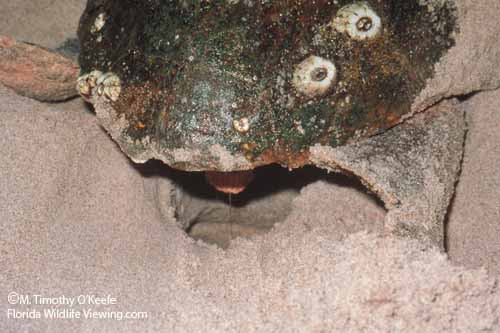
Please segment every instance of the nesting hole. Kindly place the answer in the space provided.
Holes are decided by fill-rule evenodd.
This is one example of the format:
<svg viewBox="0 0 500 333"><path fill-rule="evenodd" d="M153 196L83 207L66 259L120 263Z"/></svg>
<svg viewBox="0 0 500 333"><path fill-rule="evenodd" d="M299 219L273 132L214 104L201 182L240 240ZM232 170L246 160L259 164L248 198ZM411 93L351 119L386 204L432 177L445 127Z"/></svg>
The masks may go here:
<svg viewBox="0 0 500 333"><path fill-rule="evenodd" d="M174 208L176 220L181 228L192 238L225 248L230 244L231 240L240 237L251 238L252 236L268 232L276 223L283 222L293 210L293 200L299 196L302 189L308 185L320 181L337 188L349 188L366 196L378 207L383 207L382 202L368 192L365 188L356 178L334 173L329 173L325 170L311 166L301 168L290 171L277 165L273 165L257 168L253 182L241 193L237 195L229 195L217 191L207 183L202 172L185 172L174 170L155 162L152 167L162 170L162 177L168 177L175 185L175 189L172 193L169 201L163 200L165 205L171 204ZM344 206L337 209L344 210Z"/></svg>

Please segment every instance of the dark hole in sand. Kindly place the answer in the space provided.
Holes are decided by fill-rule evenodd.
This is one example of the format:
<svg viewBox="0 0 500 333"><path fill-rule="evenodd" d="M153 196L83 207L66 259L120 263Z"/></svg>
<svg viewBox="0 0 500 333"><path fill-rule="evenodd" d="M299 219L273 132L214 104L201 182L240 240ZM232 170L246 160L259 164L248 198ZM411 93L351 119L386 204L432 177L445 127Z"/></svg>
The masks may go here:
<svg viewBox="0 0 500 333"><path fill-rule="evenodd" d="M312 166L308 166L290 171L278 165L272 165L256 168L254 181L241 193L237 195L229 195L217 191L206 182L203 172L186 172L170 169L158 161L152 161L139 168L144 175L158 174L160 169L160 175L169 178L176 186L170 203L175 209L175 216L179 224L192 238L226 248L232 239L239 237L249 238L254 235L264 233L270 230L275 223L283 222L292 211L292 201L299 195L302 188L317 181L323 181L336 186L349 187L368 195L376 202L378 206L383 207L383 203L374 195L370 194L357 178L336 173L329 173L325 170Z"/></svg>

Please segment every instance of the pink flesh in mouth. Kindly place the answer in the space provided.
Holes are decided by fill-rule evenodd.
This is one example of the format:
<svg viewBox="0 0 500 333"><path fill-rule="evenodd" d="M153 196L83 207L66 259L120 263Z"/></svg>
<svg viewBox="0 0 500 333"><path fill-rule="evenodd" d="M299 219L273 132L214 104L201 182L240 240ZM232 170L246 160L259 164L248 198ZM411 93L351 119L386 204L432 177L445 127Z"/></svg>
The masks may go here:
<svg viewBox="0 0 500 333"><path fill-rule="evenodd" d="M210 171L205 171L205 177L207 182L217 190L224 193L231 194L238 194L244 191L254 178L253 170L247 170L245 171L222 172Z"/></svg>

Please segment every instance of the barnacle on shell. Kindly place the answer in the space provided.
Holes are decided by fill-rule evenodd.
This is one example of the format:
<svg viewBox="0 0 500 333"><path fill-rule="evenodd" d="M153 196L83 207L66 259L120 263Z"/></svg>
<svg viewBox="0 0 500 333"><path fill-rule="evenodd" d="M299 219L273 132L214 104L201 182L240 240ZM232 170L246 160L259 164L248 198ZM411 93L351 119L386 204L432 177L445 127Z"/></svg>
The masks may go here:
<svg viewBox="0 0 500 333"><path fill-rule="evenodd" d="M310 56L298 65L295 70L293 78L293 85L298 92L308 97L314 97L323 95L330 91L335 82L337 75L337 70L335 65L329 60L316 56Z"/></svg>
<svg viewBox="0 0 500 333"><path fill-rule="evenodd" d="M379 16L367 2L356 2L342 7L338 12L332 23L334 28L339 32L348 34L352 38L358 40L362 40L374 38L381 32L382 26L382 22Z"/></svg>
<svg viewBox="0 0 500 333"><path fill-rule="evenodd" d="M112 101L117 101L121 92L121 82L120 78L116 75L112 73L107 73L100 76L97 80L97 91L98 95L103 96L108 99Z"/></svg>
<svg viewBox="0 0 500 333"><path fill-rule="evenodd" d="M91 28L91 32L94 33L101 31L104 26L106 22L106 14L104 13L100 13L96 18L92 27Z"/></svg>
<svg viewBox="0 0 500 333"><path fill-rule="evenodd" d="M97 86L97 82L99 78L104 74L100 71L95 70L87 74L81 75L77 80L77 90L82 97L87 100L91 97L92 93L92 90Z"/></svg>
<svg viewBox="0 0 500 333"><path fill-rule="evenodd" d="M247 133L250 128L250 123L248 118L244 117L242 118L233 120L233 126L237 132L238 131L240 133Z"/></svg>

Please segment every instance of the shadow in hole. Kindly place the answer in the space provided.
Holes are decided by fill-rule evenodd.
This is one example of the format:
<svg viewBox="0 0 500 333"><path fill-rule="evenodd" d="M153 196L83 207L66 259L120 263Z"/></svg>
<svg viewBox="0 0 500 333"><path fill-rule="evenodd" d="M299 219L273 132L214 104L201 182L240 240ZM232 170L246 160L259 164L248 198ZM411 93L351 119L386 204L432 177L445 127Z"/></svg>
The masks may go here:
<svg viewBox="0 0 500 333"><path fill-rule="evenodd" d="M353 188L362 193L368 194L377 205L384 206L376 196L370 194L357 178L336 173L329 173L325 170L312 166L308 166L291 171L278 165L272 165L256 168L254 181L248 186L246 190L238 195L229 195L219 192L206 182L204 172L186 172L175 170L158 161L151 161L143 165L135 165L136 169L145 177L167 177L177 188L181 194L172 202L175 206L175 216L180 227L193 238L212 244L216 244L222 248L227 248L232 240L238 237L248 238L260 233L268 232L276 223L283 222L292 210L292 201L299 193L302 188L317 181L323 181L336 186Z"/></svg>
<svg viewBox="0 0 500 333"><path fill-rule="evenodd" d="M310 184L320 180L343 187L351 187L363 193L369 194L372 198L379 206L384 207L383 203L377 196L370 192L356 177L327 171L314 166L307 166L289 171L289 170L276 164L260 167L254 170L255 176L253 182L249 184L245 191L237 195L233 195L229 199L229 195L219 192L207 183L203 172L189 172L172 169L160 161L156 160L151 160L144 164L135 164L135 168L145 177L158 176L167 178L184 191L189 196L200 199L213 200L228 203L230 199L232 207L242 207L253 201L258 200L282 191L291 190L298 192L304 187Z"/></svg>

